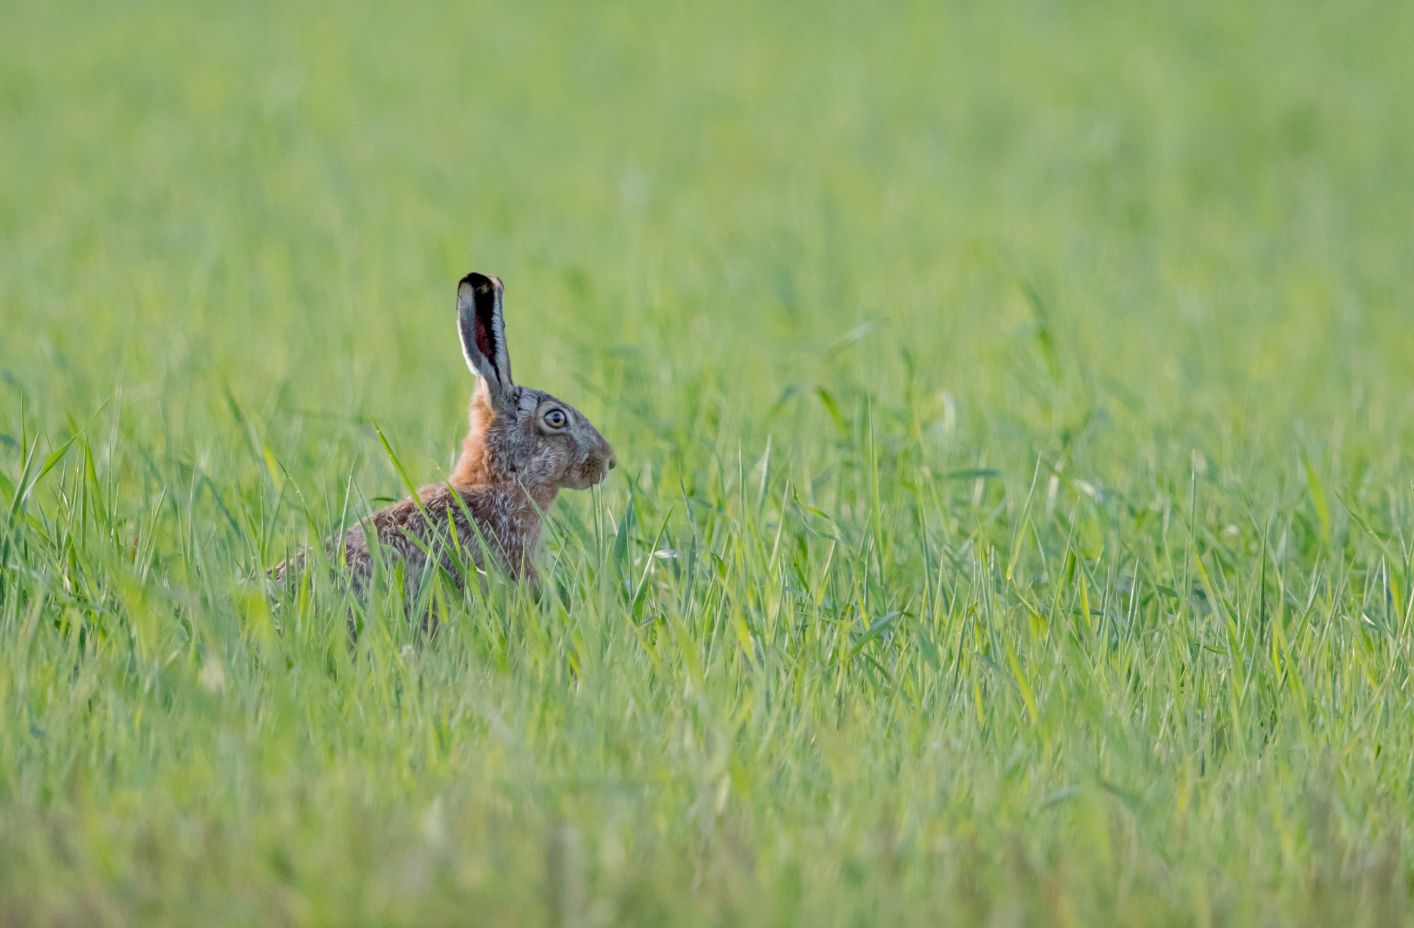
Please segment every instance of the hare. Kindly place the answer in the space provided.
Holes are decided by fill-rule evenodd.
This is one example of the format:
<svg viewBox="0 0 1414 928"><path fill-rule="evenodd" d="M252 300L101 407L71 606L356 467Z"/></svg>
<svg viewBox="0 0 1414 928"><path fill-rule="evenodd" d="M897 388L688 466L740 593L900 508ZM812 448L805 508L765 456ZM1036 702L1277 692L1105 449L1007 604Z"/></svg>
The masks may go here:
<svg viewBox="0 0 1414 928"><path fill-rule="evenodd" d="M541 517L562 489L585 489L601 482L616 465L614 450L582 413L546 392L514 385L504 331L502 282L500 278L473 272L460 279L457 292L457 319L465 361L478 379L470 402L470 427L458 461L447 481L422 488L416 495L376 512L330 545L339 548L355 593L364 593L374 571L376 550L404 562L404 574L411 581L441 567L461 587L470 569L487 569L487 553L512 577L535 580L534 556L541 538ZM297 570L304 558L291 558L271 571L275 580L283 581Z"/></svg>

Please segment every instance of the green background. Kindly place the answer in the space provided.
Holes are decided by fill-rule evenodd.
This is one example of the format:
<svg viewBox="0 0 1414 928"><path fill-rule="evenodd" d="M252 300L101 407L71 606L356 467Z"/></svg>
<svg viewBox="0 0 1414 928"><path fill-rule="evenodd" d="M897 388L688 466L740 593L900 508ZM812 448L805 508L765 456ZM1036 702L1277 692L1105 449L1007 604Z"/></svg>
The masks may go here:
<svg viewBox="0 0 1414 928"><path fill-rule="evenodd" d="M1414 890L1413 336L1414 119L1414 5L1404 2L626 4L84 4L63 0L7 10L0 49L0 924L1335 924L1408 925ZM444 632L426 641L382 599L350 648L343 602L321 592L272 604L258 579L263 568L376 504L448 472L471 385L452 330L455 280L471 268L503 276L515 374L583 409L616 446L621 467L601 489L556 503L537 594L502 583L442 605Z"/></svg>

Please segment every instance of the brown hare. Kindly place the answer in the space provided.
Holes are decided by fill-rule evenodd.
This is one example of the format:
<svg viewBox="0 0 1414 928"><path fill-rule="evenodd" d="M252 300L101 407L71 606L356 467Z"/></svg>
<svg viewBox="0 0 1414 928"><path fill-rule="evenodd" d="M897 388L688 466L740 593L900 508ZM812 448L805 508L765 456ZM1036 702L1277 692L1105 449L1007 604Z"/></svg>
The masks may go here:
<svg viewBox="0 0 1414 928"><path fill-rule="evenodd" d="M337 559L340 551L354 591L362 594L373 573L378 548L391 564L401 559L405 576L411 583L441 567L459 587L471 569L487 569L486 553L513 577L535 579L533 559L541 537L541 518L562 488L586 489L602 481L616 464L614 450L582 413L546 392L514 385L504 331L502 282L499 278L472 272L460 280L457 293L457 313L460 338L466 361L478 380L470 404L470 427L458 461L447 482L421 488L415 495L375 513L331 543ZM275 580L282 582L299 570L304 558L291 558L271 571Z"/></svg>

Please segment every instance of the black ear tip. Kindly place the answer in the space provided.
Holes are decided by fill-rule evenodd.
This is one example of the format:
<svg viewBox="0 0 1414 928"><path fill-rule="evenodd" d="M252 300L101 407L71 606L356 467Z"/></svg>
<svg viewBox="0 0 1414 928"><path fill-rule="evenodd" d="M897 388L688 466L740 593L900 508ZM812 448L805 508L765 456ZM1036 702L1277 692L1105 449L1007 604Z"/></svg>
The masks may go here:
<svg viewBox="0 0 1414 928"><path fill-rule="evenodd" d="M469 272L458 283L458 293L465 287L470 287L477 295L487 295L493 293L502 288L498 278L476 272Z"/></svg>

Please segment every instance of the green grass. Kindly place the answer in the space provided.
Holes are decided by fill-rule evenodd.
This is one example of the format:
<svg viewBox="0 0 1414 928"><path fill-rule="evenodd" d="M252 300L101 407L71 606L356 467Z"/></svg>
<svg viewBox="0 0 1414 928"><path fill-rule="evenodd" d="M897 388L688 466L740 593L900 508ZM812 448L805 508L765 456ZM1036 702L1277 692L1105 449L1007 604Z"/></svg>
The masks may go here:
<svg viewBox="0 0 1414 928"><path fill-rule="evenodd" d="M64 3L10 9L0 43L0 925L486 924L491 925L1396 925L1414 912L1414 266L1408 251L1414 204L1414 6L1406 2L1125 4L513 4L381 5ZM538 596L501 582L447 606L444 631L427 642L379 600L353 648L332 595L271 604L254 576L404 487L376 428L415 481L447 473L471 389L451 325L455 279L471 268L503 275L515 373L583 408L616 446L621 465L601 491L557 503Z"/></svg>

